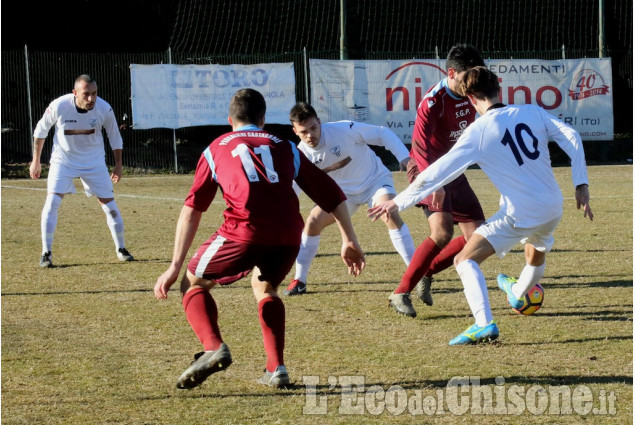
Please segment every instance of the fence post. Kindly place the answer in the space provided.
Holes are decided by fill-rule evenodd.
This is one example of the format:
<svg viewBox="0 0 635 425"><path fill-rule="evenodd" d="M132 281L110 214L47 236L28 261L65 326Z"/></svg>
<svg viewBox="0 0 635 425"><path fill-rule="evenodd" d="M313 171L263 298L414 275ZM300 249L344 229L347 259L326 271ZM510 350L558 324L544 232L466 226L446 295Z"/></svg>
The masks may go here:
<svg viewBox="0 0 635 425"><path fill-rule="evenodd" d="M305 99L307 103L310 103L309 92L308 70L309 63L306 48L305 46L303 49L303 65L305 84Z"/></svg>
<svg viewBox="0 0 635 425"><path fill-rule="evenodd" d="M598 32L599 54L599 58L603 58L604 56L604 0L599 0L598 9Z"/></svg>
<svg viewBox="0 0 635 425"><path fill-rule="evenodd" d="M30 144L34 143L33 142L33 132L34 130L32 112L32 104L30 86L30 76L29 67L28 52L28 48L26 44L24 49L25 57L26 83L27 94L27 98L29 113L29 124Z"/></svg>
<svg viewBox="0 0 635 425"><path fill-rule="evenodd" d="M175 169L175 173L178 174L178 157L177 152L176 133L176 129L172 129L173 131L173 149L174 153ZM171 47L168 47L168 60L169 64L172 64L171 51Z"/></svg>
<svg viewBox="0 0 635 425"><path fill-rule="evenodd" d="M562 46L562 60L566 60L565 47L564 43Z"/></svg>

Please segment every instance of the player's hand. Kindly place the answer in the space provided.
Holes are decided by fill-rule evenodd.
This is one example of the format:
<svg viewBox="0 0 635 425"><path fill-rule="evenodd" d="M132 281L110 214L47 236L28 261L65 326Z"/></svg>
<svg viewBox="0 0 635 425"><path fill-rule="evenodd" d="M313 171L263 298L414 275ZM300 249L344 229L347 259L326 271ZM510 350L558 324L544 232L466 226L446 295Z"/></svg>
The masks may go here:
<svg viewBox="0 0 635 425"><path fill-rule="evenodd" d="M445 196L445 191L443 187L432 193L432 197L431 206L436 209L440 209L442 206L444 202Z"/></svg>
<svg viewBox="0 0 635 425"><path fill-rule="evenodd" d="M30 165L29 169L30 173L30 177L33 179L39 179L41 175L41 163L38 161L33 160Z"/></svg>
<svg viewBox="0 0 635 425"><path fill-rule="evenodd" d="M372 219L372 221L376 221L382 214L389 214L393 212L398 211L398 207L392 199L388 201L384 202L373 207L368 209L368 217Z"/></svg>
<svg viewBox="0 0 635 425"><path fill-rule="evenodd" d="M167 294L170 288L177 279L179 274L180 270L171 264L169 268L158 278L154 288L155 297L158 299L167 299Z"/></svg>
<svg viewBox="0 0 635 425"><path fill-rule="evenodd" d="M113 171L111 175L111 179L113 183L118 183L116 182L120 181L122 174L122 165L120 164L116 164L113 169Z"/></svg>
<svg viewBox="0 0 635 425"><path fill-rule="evenodd" d="M399 171L406 171L409 169L409 165L411 161L416 167L416 165L411 157L406 157L408 158L403 159L400 163Z"/></svg>
<svg viewBox="0 0 635 425"><path fill-rule="evenodd" d="M594 217L590 205L590 197L588 189L588 185L584 184L576 187L575 194L577 209L583 207L585 219L587 215L592 222Z"/></svg>
<svg viewBox="0 0 635 425"><path fill-rule="evenodd" d="M365 259L362 250L357 241L345 241L342 245L341 256L344 262L347 266L349 270L349 274L356 276L360 275L362 271L365 267Z"/></svg>

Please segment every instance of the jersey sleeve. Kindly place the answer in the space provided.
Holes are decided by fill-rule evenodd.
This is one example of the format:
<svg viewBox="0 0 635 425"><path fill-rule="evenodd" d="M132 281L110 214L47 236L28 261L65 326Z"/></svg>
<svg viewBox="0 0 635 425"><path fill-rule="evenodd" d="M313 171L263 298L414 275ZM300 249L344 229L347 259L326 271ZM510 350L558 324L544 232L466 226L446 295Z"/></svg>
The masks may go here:
<svg viewBox="0 0 635 425"><path fill-rule="evenodd" d="M34 138L44 139L47 137L50 130L55 124L57 120L57 109L52 102L47 108L44 114L38 122L35 128L34 133Z"/></svg>
<svg viewBox="0 0 635 425"><path fill-rule="evenodd" d="M397 160L400 163L409 156L408 150L396 134L389 129L383 126L375 126L357 122L350 128L356 130L361 138L365 143L383 147L390 151Z"/></svg>
<svg viewBox="0 0 635 425"><path fill-rule="evenodd" d="M108 104L107 107L107 111L105 117L103 126L106 131L110 145L112 150L123 149L123 142L113 110Z"/></svg>
<svg viewBox="0 0 635 425"><path fill-rule="evenodd" d="M204 155L201 155L195 172L194 181L186 198L184 203L185 205L202 212L207 211L215 196L218 186L217 182L212 177L212 173L208 162Z"/></svg>
<svg viewBox="0 0 635 425"><path fill-rule="evenodd" d="M342 202L346 200L346 197L341 189L337 184L330 176L313 164L302 154L298 156L299 162L298 173L295 180L300 189L304 191L310 198L326 212L330 213Z"/></svg>
<svg viewBox="0 0 635 425"><path fill-rule="evenodd" d="M476 163L478 159L479 148L478 131L467 132L467 130L448 153L444 155L419 174L413 182L402 192L393 199L395 203L401 211L414 205L421 201L440 188L458 177L472 164Z"/></svg>
<svg viewBox="0 0 635 425"><path fill-rule="evenodd" d="M572 174L572 178L574 186L582 184L588 184L588 178L584 151L580 135L576 130L561 121L541 108L539 108L543 121L548 131L549 136L560 146L571 159Z"/></svg>

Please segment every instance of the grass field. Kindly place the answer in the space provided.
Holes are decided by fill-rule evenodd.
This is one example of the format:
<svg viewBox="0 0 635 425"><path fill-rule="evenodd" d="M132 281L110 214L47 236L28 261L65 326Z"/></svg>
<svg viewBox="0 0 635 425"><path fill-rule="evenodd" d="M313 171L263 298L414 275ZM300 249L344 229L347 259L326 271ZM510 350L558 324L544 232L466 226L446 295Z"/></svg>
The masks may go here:
<svg viewBox="0 0 635 425"><path fill-rule="evenodd" d="M309 275L308 295L284 299L287 313L286 363L295 386L283 391L257 385L265 360L257 313L248 278L212 291L219 308L220 326L235 363L194 390L176 390L175 381L201 347L183 316L179 293L173 289L167 301L156 301L151 288L170 261L176 220L193 176L125 177L115 188L126 227L127 246L138 260L129 264L118 262L103 213L94 198L67 195L60 210L53 260L57 268L40 270L40 215L45 196L46 181L2 180L2 359L2 424L207 424L474 423L525 424L529 423L586 424L633 423L633 191L632 166L589 166L594 223L589 222L575 206L569 168L554 169L565 197L565 216L557 231L555 246L547 261L544 307L532 317L522 317L512 313L494 280L498 273L519 274L524 262L520 246L502 260L492 257L483 266L501 336L496 344L450 348L447 342L473 322L454 268L440 273L435 280L433 308L413 300L419 315L414 319L396 315L386 301L405 269L400 257L394 252L383 223L371 223L360 210L353 220L368 263L365 272L357 278L349 277L339 257L339 235L335 226L324 231L320 252ZM480 170L468 170L467 174L488 216L498 209L498 193ZM219 197L204 217L194 247L201 243L219 224L224 203ZM417 244L429 235L427 225L419 209L413 208L402 213ZM472 385L451 386L452 377L472 377ZM394 175L399 191L406 186L404 172ZM312 203L302 197L303 214L307 213Z"/></svg>

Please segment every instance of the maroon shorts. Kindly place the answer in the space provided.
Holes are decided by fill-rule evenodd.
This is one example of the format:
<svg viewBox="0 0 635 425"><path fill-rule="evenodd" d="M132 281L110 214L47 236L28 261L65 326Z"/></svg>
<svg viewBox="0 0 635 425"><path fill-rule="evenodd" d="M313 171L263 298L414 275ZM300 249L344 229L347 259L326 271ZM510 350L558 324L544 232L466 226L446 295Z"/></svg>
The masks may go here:
<svg viewBox="0 0 635 425"><path fill-rule="evenodd" d="M452 214L455 223L481 221L485 220L483 211L479 201L464 175L460 175L457 179L444 186L445 192L445 197L444 202L441 208L435 208L431 207L432 195L421 201L419 205L423 206L425 215L435 212L447 212Z"/></svg>
<svg viewBox="0 0 635 425"><path fill-rule="evenodd" d="M227 239L215 233L204 243L198 249L196 253L190 260L187 267L190 272L200 278L213 281L222 285L230 284L248 275L257 266L261 273L259 280L270 282L275 288L283 281L293 265L299 251L299 246L279 245L259 245L240 243Z"/></svg>

